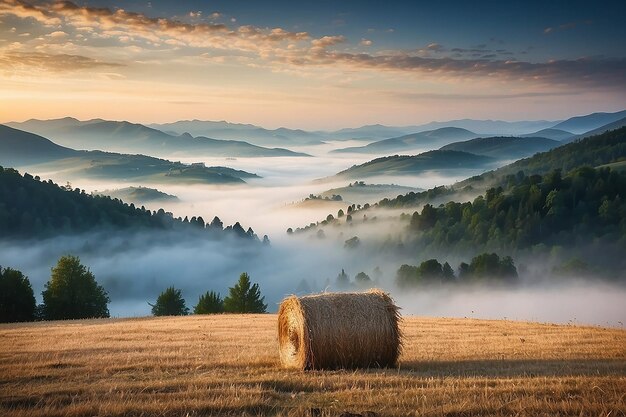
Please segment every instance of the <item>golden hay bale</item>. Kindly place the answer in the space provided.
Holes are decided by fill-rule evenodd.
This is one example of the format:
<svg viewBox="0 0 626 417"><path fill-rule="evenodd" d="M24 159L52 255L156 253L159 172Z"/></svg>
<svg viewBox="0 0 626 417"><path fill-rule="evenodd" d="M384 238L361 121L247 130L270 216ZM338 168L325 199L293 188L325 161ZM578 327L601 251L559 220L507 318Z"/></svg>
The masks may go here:
<svg viewBox="0 0 626 417"><path fill-rule="evenodd" d="M400 316L398 308L388 294L380 290L371 290L365 293L327 293L302 297L291 296L283 300L279 308L278 321L279 347L281 362L285 367L304 369L368 368L373 367L395 367L402 347L402 337L399 327Z"/></svg>

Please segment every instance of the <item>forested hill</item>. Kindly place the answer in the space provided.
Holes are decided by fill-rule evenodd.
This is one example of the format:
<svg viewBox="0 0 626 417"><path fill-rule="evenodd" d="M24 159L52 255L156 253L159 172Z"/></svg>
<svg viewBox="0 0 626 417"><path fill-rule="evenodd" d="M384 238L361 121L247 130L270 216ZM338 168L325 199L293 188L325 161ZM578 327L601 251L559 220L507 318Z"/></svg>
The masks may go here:
<svg viewBox="0 0 626 417"><path fill-rule="evenodd" d="M626 244L626 173L606 168L595 169L587 166L575 169L563 177L560 170L554 170L544 175L524 175L522 171L506 178L507 186L488 189L485 194L478 197L472 202L462 203L452 202L436 207L426 204L420 212L413 213L410 225L415 244L424 248L467 250L474 248L514 251L537 245L583 248L587 245L597 245L603 242L610 243L610 247L624 249Z"/></svg>
<svg viewBox="0 0 626 417"><path fill-rule="evenodd" d="M167 213L162 209L153 212L106 196L87 194L83 191L57 185L50 180L43 181L26 173L22 176L16 169L0 167L0 237L37 238L79 233L98 230L154 230L207 231L207 237L219 238L223 236L232 235L247 239L258 239L252 229L244 230L238 222L224 229L221 221L216 216L209 225L201 217L189 219L174 218L171 213Z"/></svg>
<svg viewBox="0 0 626 417"><path fill-rule="evenodd" d="M467 188L476 188L481 187L483 190L491 186L505 185L507 177L522 171L526 176L536 174L543 175L558 168L563 175L574 169L584 166L596 167L626 160L626 127L618 129L570 143L513 163L500 168L460 182L450 187L439 187L419 193L409 193L393 199L385 199L379 202L379 206L390 207L403 207L420 205L437 198L441 199L448 195L448 200L454 200L456 193L461 192Z"/></svg>

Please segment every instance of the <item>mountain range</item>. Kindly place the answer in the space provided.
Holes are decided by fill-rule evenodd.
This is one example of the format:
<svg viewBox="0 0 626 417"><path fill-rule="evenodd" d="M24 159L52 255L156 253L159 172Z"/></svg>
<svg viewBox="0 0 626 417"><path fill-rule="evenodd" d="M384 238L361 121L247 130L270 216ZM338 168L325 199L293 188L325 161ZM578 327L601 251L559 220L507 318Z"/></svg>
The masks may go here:
<svg viewBox="0 0 626 417"><path fill-rule="evenodd" d="M279 128L271 130L250 124L243 124L220 121L184 120L171 123L153 124L147 126L174 135L180 135L186 133L196 136L206 136L218 138L222 140L243 140L247 142L262 146L283 146L306 145L316 145L322 143L323 136L317 133L296 129Z"/></svg>
<svg viewBox="0 0 626 417"><path fill-rule="evenodd" d="M122 121L110 121L99 119L82 121L72 118L44 120L32 119L21 123L11 122L8 126L50 138L58 144L81 149L139 153L169 157L173 154L190 155L195 156L199 154L212 157L266 157L289 156L309 156L281 148L267 148L240 141L214 139L200 136L195 137L188 133L176 136L139 124Z"/></svg>
<svg viewBox="0 0 626 417"><path fill-rule="evenodd" d="M0 125L0 165L14 167L30 166L38 170L49 169L62 170L70 174L91 177L152 182L197 182L211 184L243 184L245 178L254 178L259 176L247 172L225 167L207 167L202 164L185 164L143 155L134 155L97 151L76 150L58 145L44 137L2 125Z"/></svg>
<svg viewBox="0 0 626 417"><path fill-rule="evenodd" d="M435 171L461 169L485 169L491 167L496 161L495 159L487 156L477 155L466 152L450 150L435 150L412 156L402 155L397 155L379 158L367 162L363 164L353 166L336 174L335 177L344 178L357 179L381 175L412 175L428 171Z"/></svg>
<svg viewBox="0 0 626 417"><path fill-rule="evenodd" d="M434 130L411 134L373 142L365 146L342 148L330 152L333 153L355 153L380 154L400 152L404 152L413 149L436 148L454 142L479 137L476 133L461 128L451 127L445 127Z"/></svg>
<svg viewBox="0 0 626 417"><path fill-rule="evenodd" d="M563 144L556 140L548 139L541 137L526 137L522 138L516 137L488 137L486 138L478 138L460 142L456 142L442 147L441 150L450 150L467 152L479 155L487 156L502 160L514 160L530 156L538 152L544 152Z"/></svg>

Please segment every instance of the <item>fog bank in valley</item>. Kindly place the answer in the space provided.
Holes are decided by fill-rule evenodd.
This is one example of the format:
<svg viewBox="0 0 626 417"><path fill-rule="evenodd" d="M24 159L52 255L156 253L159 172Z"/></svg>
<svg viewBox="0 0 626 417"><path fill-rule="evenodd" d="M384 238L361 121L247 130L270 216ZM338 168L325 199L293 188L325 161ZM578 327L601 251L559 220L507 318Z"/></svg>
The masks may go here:
<svg viewBox="0 0 626 417"><path fill-rule="evenodd" d="M397 289L394 282L397 269L403 263L418 264L422 255L399 250L382 252L370 241L383 242L390 236L400 235L405 224L387 220L384 210L368 212L368 217L378 217L366 225L356 221L353 226L326 228L323 239L312 233L288 236L285 229L301 227L325 219L328 214L337 214L337 205L320 204L303 207L296 204L310 194L317 195L328 189L346 186L350 180L333 181L321 183L314 180L330 176L354 164L365 162L370 156L327 155L333 144L296 150L316 154L311 158L239 158L235 160L195 158L209 165L223 165L256 173L264 177L240 186L174 185L89 180L66 177L63 172L28 172L63 184L67 181L88 192L132 186L151 186L179 198L178 202L149 203L145 207L155 210L161 207L180 217L202 216L207 223L216 215L227 225L239 222L246 228L250 225L260 237L266 234L272 239L269 247L236 239L212 240L201 235L149 232L134 233L102 232L37 241L20 242L0 240L0 265L22 270L30 279L38 301L57 259L64 254L78 255L109 293L111 300L110 309L112 316L140 316L150 314L150 305L160 292L172 285L181 289L189 307L193 307L202 293L212 289L226 295L241 272L249 272L253 282L259 283L270 312L275 312L281 299L286 295L307 289L314 292L335 290L335 279L343 268L352 278L361 271L378 280L375 284L391 292L406 315L443 316L525 320L622 326L626 319L626 286L559 279L559 285L526 285L525 280L517 288L448 288L407 291ZM450 175L435 173L404 177L364 179L367 183L390 183L424 189L451 183L478 173L474 169ZM357 251L344 247L344 241L358 235L364 242ZM455 267L467 258L442 255L437 257L441 262L448 261ZM402 210L392 212L396 217Z"/></svg>

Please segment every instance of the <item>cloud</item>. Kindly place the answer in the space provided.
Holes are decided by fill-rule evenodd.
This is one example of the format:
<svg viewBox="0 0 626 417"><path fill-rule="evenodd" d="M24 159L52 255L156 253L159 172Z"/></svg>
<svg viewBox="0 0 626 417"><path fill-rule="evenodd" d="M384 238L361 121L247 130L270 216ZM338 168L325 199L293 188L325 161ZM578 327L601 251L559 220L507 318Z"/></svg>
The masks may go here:
<svg viewBox="0 0 626 417"><path fill-rule="evenodd" d="M308 33L277 28L202 22L190 23L117 9L82 6L70 1L28 3L22 0L0 0L0 17L10 15L26 19L35 19L45 26L55 25L48 38L62 38L68 33L79 31L85 35L80 47L102 46L103 39L118 38L118 45L142 47L195 48L199 51L184 51L189 55L201 56L208 52L222 51L233 56L237 55L256 60L248 65L263 66L274 71L302 71L304 67L331 67L335 69L387 71L401 73L413 77L427 77L443 79L467 79L482 77L504 81L513 81L536 85L557 84L564 87L579 86L626 89L626 58L586 58L540 62L529 62L514 60L512 52L504 49L490 50L485 43L468 48L444 48L440 43L432 43L417 51L380 51L376 53L356 53L347 51L338 46L348 41L344 35L330 35L314 38ZM4 63L3 68L19 68L31 63L39 67L54 70L63 66L55 61L48 65L38 60L41 55L33 54L12 65ZM79 69L91 68L110 64L78 54L74 44L74 49L63 50L72 54ZM362 38L359 44L363 46L373 46L372 40ZM564 30L579 24L568 23L557 28ZM91 49L82 55L94 55ZM130 54L132 50L126 49L123 53ZM40 49L36 52L53 52ZM47 45L37 44L37 49ZM200 16L199 11L192 14Z"/></svg>
<svg viewBox="0 0 626 417"><path fill-rule="evenodd" d="M531 92L518 93L498 94L460 94L454 93L450 94L442 93L421 93L401 92L391 91L389 92L384 92L383 94L392 98L412 101L431 100L488 100L513 99L524 98L547 97L573 96L581 94L577 91Z"/></svg>
<svg viewBox="0 0 626 417"><path fill-rule="evenodd" d="M7 52L0 56L0 69L15 73L24 72L29 73L34 69L49 72L73 72L88 69L108 67L122 67L122 64L109 62L104 62L80 55L58 54L53 54L34 52Z"/></svg>
<svg viewBox="0 0 626 417"><path fill-rule="evenodd" d="M583 25L589 25L593 24L593 21L589 20L584 20L586 21L576 22L577 21L567 23L552 27L546 27L543 31L544 34L548 34L553 33L559 31L570 30Z"/></svg>
<svg viewBox="0 0 626 417"><path fill-rule="evenodd" d="M282 42L310 40L310 35L305 32L293 32L278 28L263 28L247 25L232 29L223 24L209 23L186 23L173 19L149 17L141 13L130 12L123 9L116 9L81 6L69 1L60 1L52 3L44 2L31 4L21 0L0 0L0 16L12 15L21 18L33 18L44 24L65 25L84 31L90 28L93 32L114 30L134 39L141 39L155 43L164 42L168 39L173 39L191 47L199 47L268 53ZM191 12L190 17L199 17L201 12Z"/></svg>
<svg viewBox="0 0 626 417"><path fill-rule="evenodd" d="M62 31L55 31L51 33L47 35L45 35L51 38L55 38L59 39L60 38L64 38L68 36L68 34Z"/></svg>
<svg viewBox="0 0 626 417"><path fill-rule="evenodd" d="M43 8L39 6L35 6L20 0L0 0L0 16L9 15L13 15L22 18L29 19L33 19L48 26L52 26L61 24L61 20L52 13L47 10L47 8Z"/></svg>
<svg viewBox="0 0 626 417"><path fill-rule="evenodd" d="M438 52L443 50L443 46L437 43L430 43L426 48L427 50L432 51Z"/></svg>
<svg viewBox="0 0 626 417"><path fill-rule="evenodd" d="M320 48L325 48L345 42L346 38L343 36L324 36L321 38L312 40L311 43L313 47Z"/></svg>
<svg viewBox="0 0 626 417"><path fill-rule="evenodd" d="M393 71L423 76L447 78L497 77L503 80L527 82L533 84L556 84L567 87L579 86L626 89L626 58L582 58L574 60L558 60L536 63L512 60L432 58L401 53L377 55L364 53L351 53L312 49L306 57L290 61L296 65L318 65L328 66L340 64L350 68Z"/></svg>

